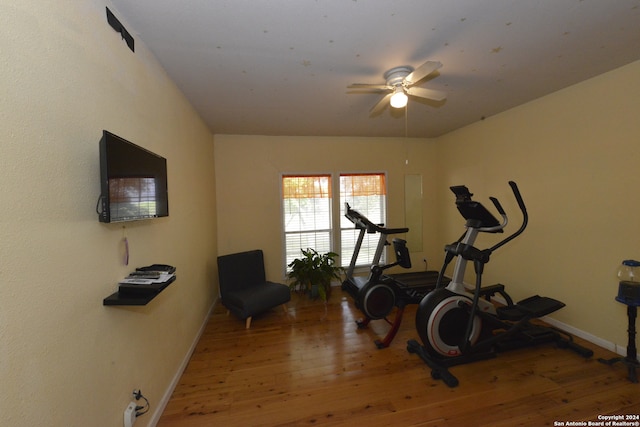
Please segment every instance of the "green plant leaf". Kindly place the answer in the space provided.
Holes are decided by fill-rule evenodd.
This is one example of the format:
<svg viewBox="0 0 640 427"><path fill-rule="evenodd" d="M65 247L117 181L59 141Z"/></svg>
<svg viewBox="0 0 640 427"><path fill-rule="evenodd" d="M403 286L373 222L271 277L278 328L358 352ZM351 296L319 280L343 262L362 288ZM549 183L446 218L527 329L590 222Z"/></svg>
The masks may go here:
<svg viewBox="0 0 640 427"><path fill-rule="evenodd" d="M294 259L288 266L290 270L287 275L292 282L289 285L292 290L299 290L307 292L311 291L313 285L318 286L318 293L321 298L326 301L331 290L331 280L336 279L340 280L344 269L336 264L336 259L339 255L334 252L328 252L321 255L317 250L310 248L305 249L301 249L302 257Z"/></svg>

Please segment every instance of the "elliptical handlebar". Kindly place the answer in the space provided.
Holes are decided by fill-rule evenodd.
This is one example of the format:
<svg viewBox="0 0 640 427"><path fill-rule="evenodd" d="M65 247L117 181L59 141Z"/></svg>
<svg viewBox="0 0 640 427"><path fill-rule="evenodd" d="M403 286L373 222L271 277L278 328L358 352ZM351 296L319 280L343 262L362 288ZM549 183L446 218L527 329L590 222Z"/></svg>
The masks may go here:
<svg viewBox="0 0 640 427"><path fill-rule="evenodd" d="M511 187L515 197L520 209L523 213L524 214L526 214L526 207L524 203L523 199L517 185L514 181L510 181L508 182Z"/></svg>
<svg viewBox="0 0 640 427"><path fill-rule="evenodd" d="M521 225L519 229L509 236L488 249L492 252L509 242L518 236L524 231L527 226L528 222L528 215L525 204L518 187L514 181L509 181L508 183L510 186L520 209L523 215L523 220ZM506 214L504 210L498 201L498 200L492 197L491 199L495 206L502 216L506 218Z"/></svg>
<svg viewBox="0 0 640 427"><path fill-rule="evenodd" d="M498 199L494 197L490 197L490 199L493 203L496 208L500 214L500 215L505 216L506 214Z"/></svg>

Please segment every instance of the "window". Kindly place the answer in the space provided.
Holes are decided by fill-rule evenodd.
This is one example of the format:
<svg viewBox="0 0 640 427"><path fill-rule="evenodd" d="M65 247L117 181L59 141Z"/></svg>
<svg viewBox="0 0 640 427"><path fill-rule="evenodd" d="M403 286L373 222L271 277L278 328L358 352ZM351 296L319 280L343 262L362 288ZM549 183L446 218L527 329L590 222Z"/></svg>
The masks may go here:
<svg viewBox="0 0 640 427"><path fill-rule="evenodd" d="M294 176L283 176L282 183L285 247L285 261L287 265L301 255L301 249L313 248L322 253L332 250L331 211L332 207L331 198L331 175L300 176Z"/></svg>
<svg viewBox="0 0 640 427"><path fill-rule="evenodd" d="M344 217L344 203L347 202L354 209L362 214L375 224L386 224L386 182L384 173L376 174L340 174L340 180L341 220L340 224L341 248L341 263L343 267L349 266L357 240L359 232L349 220ZM380 235L367 233L364 237L357 260L355 265L370 265L374 256ZM384 251L380 262L384 262Z"/></svg>
<svg viewBox="0 0 640 427"><path fill-rule="evenodd" d="M285 261L286 265L301 255L300 249L312 248L320 252L334 251L340 253L341 266L349 266L359 232L349 220L344 217L344 206L345 202L375 223L385 224L386 220L386 178L384 173L361 173L347 174L340 174L336 180L330 174L314 175L283 175L282 180L283 214L285 253ZM357 261L357 265L371 265L380 235L366 234ZM339 207L334 205L332 195L335 191L339 196ZM337 230L332 224L338 224Z"/></svg>

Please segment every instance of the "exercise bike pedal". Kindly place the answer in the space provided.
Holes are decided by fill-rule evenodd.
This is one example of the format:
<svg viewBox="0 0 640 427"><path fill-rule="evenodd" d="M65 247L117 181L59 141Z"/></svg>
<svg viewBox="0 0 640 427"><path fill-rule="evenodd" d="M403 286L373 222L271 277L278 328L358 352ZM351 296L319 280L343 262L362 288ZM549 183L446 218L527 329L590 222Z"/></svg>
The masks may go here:
<svg viewBox="0 0 640 427"><path fill-rule="evenodd" d="M499 318L503 320L518 321L526 317L533 318L541 317L556 311L564 307L565 304L557 300L550 298L536 295L518 302L518 303L510 306L498 307L496 310Z"/></svg>

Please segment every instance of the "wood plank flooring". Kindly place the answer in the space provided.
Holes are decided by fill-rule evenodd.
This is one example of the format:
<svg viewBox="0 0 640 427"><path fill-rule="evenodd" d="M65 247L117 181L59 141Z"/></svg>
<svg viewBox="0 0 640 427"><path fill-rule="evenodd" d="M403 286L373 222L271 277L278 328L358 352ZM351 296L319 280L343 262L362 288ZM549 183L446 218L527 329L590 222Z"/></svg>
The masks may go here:
<svg viewBox="0 0 640 427"><path fill-rule="evenodd" d="M408 308L399 332L389 348L378 350L373 343L374 338L382 338L390 326L382 320L372 321L368 329L358 330L354 320L362 316L348 296L337 287L326 305L294 294L286 314L277 308L255 318L247 331L244 322L227 313L225 308L217 306L195 351L157 426L303 426L308 425L381 426L552 426L575 421L596 422L599 415L640 415L640 385L628 382L626 368L619 364L611 368L596 361L598 357L611 358L614 354L589 343L579 342L594 350L593 358L586 360L572 352L548 345L500 354L497 358L451 368L451 372L460 380L460 385L453 389L431 378L429 369L418 357L407 352L406 340L418 338L414 327L415 305Z"/></svg>

